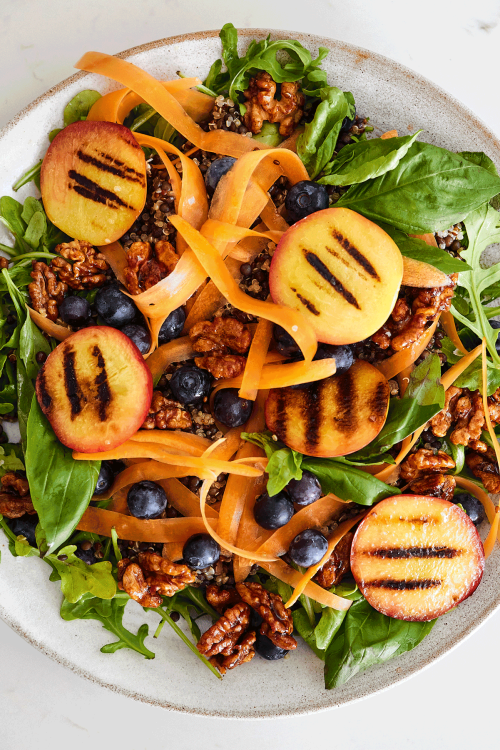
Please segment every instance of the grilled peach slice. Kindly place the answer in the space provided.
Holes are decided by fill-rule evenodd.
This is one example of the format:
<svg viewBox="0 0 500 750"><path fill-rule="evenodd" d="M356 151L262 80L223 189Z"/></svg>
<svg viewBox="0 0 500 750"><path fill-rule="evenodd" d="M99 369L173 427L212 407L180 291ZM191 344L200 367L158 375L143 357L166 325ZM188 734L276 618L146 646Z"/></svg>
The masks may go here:
<svg viewBox="0 0 500 750"><path fill-rule="evenodd" d="M131 226L143 208L146 198L146 167L144 153L128 128L118 124L96 121L79 121L64 128L53 141L43 161L40 182L43 202L46 213L53 223L71 237L87 241L97 246L108 244L120 238Z"/></svg>
<svg viewBox="0 0 500 750"><path fill-rule="evenodd" d="M401 254L396 244L380 227L353 211L345 208L330 208L312 214L293 225L282 237L273 255L269 279L272 301L301 311L311 323L319 341L334 344L347 344L361 341L376 332L388 318L394 306L403 275L403 263Z"/></svg>
<svg viewBox="0 0 500 750"><path fill-rule="evenodd" d="M111 449L123 443L141 427L148 412L152 396L152 376L140 352L128 337L116 329L97 325L81 330L71 335L49 355L36 380L36 394L40 406L60 441L68 447L81 452L91 453Z"/></svg>
<svg viewBox="0 0 500 750"><path fill-rule="evenodd" d="M281 441L294 450L316 457L331 457L348 454L361 449L376 437L385 423L389 404L390 390L388 381L374 366L362 360L357 360L347 372L310 384L302 389L284 388L271 389L266 402L265 413L267 426Z"/></svg>
<svg viewBox="0 0 500 750"><path fill-rule="evenodd" d="M383 500L374 507L361 523L356 532L351 549L351 570L360 590L371 605L380 612L393 618L411 621L427 621L442 615L472 594L480 582L484 568L484 553L482 543L474 525L466 514L457 506L443 499L423 496L400 495Z"/></svg>

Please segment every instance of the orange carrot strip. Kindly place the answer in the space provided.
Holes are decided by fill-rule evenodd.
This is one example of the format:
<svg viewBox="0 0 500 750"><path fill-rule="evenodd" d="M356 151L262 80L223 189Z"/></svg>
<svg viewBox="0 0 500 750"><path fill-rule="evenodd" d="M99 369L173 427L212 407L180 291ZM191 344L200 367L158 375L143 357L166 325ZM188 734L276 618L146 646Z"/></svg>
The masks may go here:
<svg viewBox="0 0 500 750"><path fill-rule="evenodd" d="M118 538L132 541L153 543L180 542L184 543L193 534L205 532L205 528L215 526L218 520L214 518L208 518L204 521L199 518L181 518L145 520L91 506L85 511L76 528L80 530L94 533L104 536L111 537L111 530L115 527Z"/></svg>
<svg viewBox="0 0 500 750"><path fill-rule="evenodd" d="M397 352L387 359L375 365L375 366L388 380L396 376L402 370L408 368L422 354L435 332L439 319L439 314L436 319L432 324L419 339L407 348Z"/></svg>
<svg viewBox="0 0 500 750"><path fill-rule="evenodd" d="M304 362L289 363L283 364L267 364L262 367L261 374L258 385L258 389L265 389L285 387L324 379L335 374L336 367L334 358L326 360L320 360L308 363ZM212 392L212 398L220 389L231 388L239 388L242 384L243 376L230 379L218 381Z"/></svg>
<svg viewBox="0 0 500 750"><path fill-rule="evenodd" d="M336 610L343 611L348 610L352 603L351 601L338 596L324 589L313 582L309 582L306 586L303 593L309 598L319 603ZM289 566L281 560L270 563L260 563L260 567L283 582L295 588L300 582L302 574Z"/></svg>
<svg viewBox="0 0 500 750"><path fill-rule="evenodd" d="M487 397L487 359L486 338L483 338L482 343L482 397L484 410L484 414L487 427L492 442L496 457L499 470L500 468L500 446L491 421Z"/></svg>
<svg viewBox="0 0 500 750"><path fill-rule="evenodd" d="M283 234L283 230L275 231L258 231L212 219L208 219L201 228L200 231L212 244L219 241L228 242L238 242L243 239L249 237L266 238L276 243L280 240Z"/></svg>
<svg viewBox="0 0 500 750"><path fill-rule="evenodd" d="M239 134L228 131L217 130L206 133L192 120L172 94L163 87L160 81L131 63L102 53L94 52L87 52L78 62L75 66L80 69L101 74L110 78L133 90L151 106L184 137L195 145L207 151L229 156L238 157L247 152L262 147L257 142Z"/></svg>
<svg viewBox="0 0 500 750"><path fill-rule="evenodd" d="M178 542L170 542L168 543L164 543L162 555L171 561L175 562L181 560L183 557L183 544Z"/></svg>
<svg viewBox="0 0 500 750"><path fill-rule="evenodd" d="M441 314L441 323L444 330L449 339L451 340L457 349L465 355L469 353L461 341L456 328L455 319L450 311L446 311Z"/></svg>
<svg viewBox="0 0 500 750"><path fill-rule="evenodd" d="M133 435L129 440L140 443L154 443L172 448L177 448L190 455L195 456L199 456L203 455L207 448L213 445L211 440L198 435L175 430L140 430Z"/></svg>
<svg viewBox="0 0 500 750"><path fill-rule="evenodd" d="M98 501L113 497L123 488L144 480L155 481L171 477L180 477L189 476L188 469L165 465L153 460L149 460L133 464L125 469L116 476L112 486L107 492L96 497Z"/></svg>
<svg viewBox="0 0 500 750"><path fill-rule="evenodd" d="M420 239L430 246L435 247L437 247L437 243L434 234L430 233L425 233L427 234L417 235L411 234L408 236L418 239Z"/></svg>
<svg viewBox="0 0 500 750"><path fill-rule="evenodd" d="M186 517L201 517L199 501L199 497L191 491L177 479L173 478L167 478L159 481L159 483L166 492L169 504L173 506L176 510ZM219 514L211 505L206 505L206 515L210 518L218 518Z"/></svg>
<svg viewBox="0 0 500 750"><path fill-rule="evenodd" d="M295 129L295 130L289 138L288 138L279 145L278 148L283 149L287 149L293 151L295 154L297 151L297 141L299 136L300 136L304 129L303 127L299 127Z"/></svg>
<svg viewBox="0 0 500 750"><path fill-rule="evenodd" d="M74 332L70 329L57 324L50 320L33 309L34 308L27 307L30 316L34 323L43 331L54 338L59 341L63 341Z"/></svg>
<svg viewBox="0 0 500 750"><path fill-rule="evenodd" d="M288 608L292 606L303 592L306 586L329 559L337 545L347 532L367 514L368 510L350 519L343 522L330 534L327 550L322 559L315 565L308 568L302 577L300 582L295 588L291 596L285 605Z"/></svg>
<svg viewBox="0 0 500 750"><path fill-rule="evenodd" d="M99 247L99 251L103 254L106 260L120 283L126 286L124 271L128 267L127 254L120 242L116 241L111 244Z"/></svg>
<svg viewBox="0 0 500 750"><path fill-rule="evenodd" d="M119 113L120 107L129 93L129 89L123 88L118 90L107 93L98 99L91 108L87 116L87 121L106 121L115 123L119 121Z"/></svg>
<svg viewBox="0 0 500 750"><path fill-rule="evenodd" d="M455 477L457 486L461 487L471 494L473 494L482 504L485 510L489 523L492 524L494 520L496 511L495 506L488 494L469 479L458 476Z"/></svg>
<svg viewBox="0 0 500 750"><path fill-rule="evenodd" d="M289 230L289 225L279 213L272 199L269 200L261 214L261 218L264 224L271 230L282 232Z"/></svg>
<svg viewBox="0 0 500 750"><path fill-rule="evenodd" d="M254 401L256 400L264 365L273 333L273 323L261 317L251 344L242 378L241 386L239 390L239 397Z"/></svg>
<svg viewBox="0 0 500 750"><path fill-rule="evenodd" d="M388 139L399 136L398 135L398 131L394 129L384 133L380 136L382 140L383 139Z"/></svg>
<svg viewBox="0 0 500 750"><path fill-rule="evenodd" d="M156 384L161 376L170 364L187 360L192 358L195 354L192 348L190 338L188 336L176 339L161 346L148 357L147 361L147 365L152 374L154 384Z"/></svg>
<svg viewBox="0 0 500 750"><path fill-rule="evenodd" d="M485 558L488 558L493 551L499 533L500 511L500 506L495 506L495 516L487 537L483 545L484 549Z"/></svg>
<svg viewBox="0 0 500 750"><path fill-rule="evenodd" d="M244 293L235 282L217 251L200 233L179 216L171 216L170 221L186 240L209 276L214 282L221 292L234 307L248 313L265 318L283 327L294 338L301 349L307 362L311 362L317 347L317 341L311 325L299 312L268 302L253 299Z"/></svg>

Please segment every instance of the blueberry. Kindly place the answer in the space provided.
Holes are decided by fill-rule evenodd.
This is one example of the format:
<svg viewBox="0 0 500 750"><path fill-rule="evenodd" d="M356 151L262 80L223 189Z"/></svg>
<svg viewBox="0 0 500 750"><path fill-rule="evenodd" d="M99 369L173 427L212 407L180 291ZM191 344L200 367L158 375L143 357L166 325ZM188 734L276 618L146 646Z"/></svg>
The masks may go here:
<svg viewBox="0 0 500 750"><path fill-rule="evenodd" d="M211 379L207 371L200 368L194 365L182 365L173 375L170 381L170 387L175 399L183 404L195 403L201 401L209 395L211 383Z"/></svg>
<svg viewBox="0 0 500 750"><path fill-rule="evenodd" d="M354 110L353 117L351 118L350 119L347 115L343 120L340 132L345 132L349 131L352 125L354 124L356 116L356 110Z"/></svg>
<svg viewBox="0 0 500 750"><path fill-rule="evenodd" d="M280 326L276 325L274 327L274 335L277 351L287 357L302 353L301 350L295 341L286 330Z"/></svg>
<svg viewBox="0 0 500 750"><path fill-rule="evenodd" d="M26 514L21 517L7 521L7 523L12 532L17 536L21 535L25 537L31 546L36 547L35 529L39 521L37 514L30 515Z"/></svg>
<svg viewBox="0 0 500 750"><path fill-rule="evenodd" d="M109 462L105 461L101 462L101 467L94 492L94 495L101 495L108 491L111 486L112 486L114 478L114 473L112 467Z"/></svg>
<svg viewBox="0 0 500 750"><path fill-rule="evenodd" d="M211 162L209 167L205 174L205 181L209 195L213 194L221 178L229 171L236 161L236 158L225 156Z"/></svg>
<svg viewBox="0 0 500 750"><path fill-rule="evenodd" d="M257 631L263 623L263 619L259 613L251 607L249 626L249 630Z"/></svg>
<svg viewBox="0 0 500 750"><path fill-rule="evenodd" d="M454 494L453 501L455 503L460 503L474 525L478 526L485 520L485 514L484 507L480 501L472 495L467 493Z"/></svg>
<svg viewBox="0 0 500 750"><path fill-rule="evenodd" d="M464 328L459 331L459 336L462 342L467 349L471 350L475 348L481 344L481 339L468 328ZM488 321L493 329L500 329L500 321L492 319ZM498 335L497 337L495 346L498 353L500 354L500 338Z"/></svg>
<svg viewBox="0 0 500 750"><path fill-rule="evenodd" d="M151 344L151 337L147 328L143 326L135 324L128 324L121 329L121 332L125 334L135 345L139 350L140 353L144 355L149 351Z"/></svg>
<svg viewBox="0 0 500 750"><path fill-rule="evenodd" d="M186 318L184 308L180 307L171 312L162 325L159 332L158 339L159 345L165 344L181 335Z"/></svg>
<svg viewBox="0 0 500 750"><path fill-rule="evenodd" d="M267 660L276 660L284 658L289 652L272 643L272 641L266 636L260 633L258 633L256 638L255 647L256 652L263 658Z"/></svg>
<svg viewBox="0 0 500 750"><path fill-rule="evenodd" d="M254 402L250 400L238 397L238 389L232 388L230 389L224 389L217 392L214 398L213 415L219 422L229 427L238 427L244 424L249 418L251 414Z"/></svg>
<svg viewBox="0 0 500 750"><path fill-rule="evenodd" d="M286 488L288 494L293 503L301 507L309 505L319 499L322 495L322 491L321 486L317 478L311 472L304 470L300 480L292 479L288 484Z"/></svg>
<svg viewBox="0 0 500 750"><path fill-rule="evenodd" d="M254 517L257 523L266 530L274 530L280 528L290 521L294 513L294 508L291 501L283 491L271 497L266 492L258 498L254 507Z"/></svg>
<svg viewBox="0 0 500 750"><path fill-rule="evenodd" d="M117 328L121 328L126 325L134 321L138 310L132 300L120 291L117 285L110 286L101 288L97 293L94 302L95 308L99 317L106 325Z"/></svg>
<svg viewBox="0 0 500 750"><path fill-rule="evenodd" d="M93 546L88 549L82 549L80 543L74 553L76 557L83 561L86 565L92 565L98 562Z"/></svg>
<svg viewBox="0 0 500 750"><path fill-rule="evenodd" d="M351 348L347 345L338 345L320 344L314 357L314 361L332 358L334 358L336 362L336 374L341 374L350 369L354 361L354 356Z"/></svg>
<svg viewBox="0 0 500 750"><path fill-rule="evenodd" d="M288 192L286 197L285 204L289 217L293 223L315 212L328 208L329 204L329 198L327 190L323 185L307 180L303 180L295 184Z"/></svg>
<svg viewBox="0 0 500 750"><path fill-rule="evenodd" d="M77 296L68 296L63 301L59 307L59 316L64 322L74 327L83 325L88 322L91 314L91 309L90 304L86 298Z"/></svg>
<svg viewBox="0 0 500 750"><path fill-rule="evenodd" d="M288 553L293 562L302 567L309 567L318 563L325 554L328 547L328 541L320 532L313 529L306 529L298 534L291 542Z"/></svg>
<svg viewBox="0 0 500 750"><path fill-rule="evenodd" d="M162 487L154 482L148 481L142 481L133 485L128 492L127 497L127 505L130 512L134 517L142 519L150 519L158 517L167 507L167 497Z"/></svg>
<svg viewBox="0 0 500 750"><path fill-rule="evenodd" d="M183 560L189 567L196 570L200 570L212 565L218 561L220 556L220 546L210 535L203 533L199 533L190 537L183 546Z"/></svg>

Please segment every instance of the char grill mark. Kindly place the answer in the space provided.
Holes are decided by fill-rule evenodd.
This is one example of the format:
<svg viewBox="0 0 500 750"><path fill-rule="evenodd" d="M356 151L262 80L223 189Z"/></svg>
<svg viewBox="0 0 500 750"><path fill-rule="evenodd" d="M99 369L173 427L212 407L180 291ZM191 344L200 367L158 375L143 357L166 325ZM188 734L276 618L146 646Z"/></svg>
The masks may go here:
<svg viewBox="0 0 500 750"><path fill-rule="evenodd" d="M378 385L370 400L370 408L371 414L378 418L382 418L385 417L387 410L387 385L384 381L378 384Z"/></svg>
<svg viewBox="0 0 500 750"><path fill-rule="evenodd" d="M421 558L425 559L434 558L445 558L450 559L462 554L462 550L446 547L410 547L406 548L396 548L378 549L371 551L367 551L365 554L383 559L400 559Z"/></svg>
<svg viewBox="0 0 500 750"><path fill-rule="evenodd" d="M303 414L303 419L305 426L305 439L308 450L313 450L319 444L322 418L322 395L321 380L310 384L308 389L303 391L304 399L301 410Z"/></svg>
<svg viewBox="0 0 500 750"><path fill-rule="evenodd" d="M64 352L63 359L63 365L65 384L66 394L71 406L71 418L73 419L77 415L81 413L82 409L80 398L80 390L76 376L75 365L75 351L67 348Z"/></svg>
<svg viewBox="0 0 500 750"><path fill-rule="evenodd" d="M338 377L337 385L338 413L335 420L338 429L348 436L354 434L358 428L358 423L356 403L358 396L356 389L356 385L353 380L351 372L348 371Z"/></svg>
<svg viewBox="0 0 500 750"><path fill-rule="evenodd" d="M300 302L314 315L319 316L320 313L311 301L306 298L301 294L294 288L291 289L296 295Z"/></svg>
<svg viewBox="0 0 500 750"><path fill-rule="evenodd" d="M70 182L68 187L76 192L83 197L100 204L106 205L110 208L117 208L120 206L133 210L133 207L124 202L121 198L111 191L104 188L95 182L73 170L69 170L68 175L76 184Z"/></svg>
<svg viewBox="0 0 500 750"><path fill-rule="evenodd" d="M284 389L279 389L277 401L276 406L276 419L279 429L278 435L283 442L286 442L287 430L287 422L288 416L287 411L285 391Z"/></svg>
<svg viewBox="0 0 500 750"><path fill-rule="evenodd" d="M438 579L403 580L389 579L383 579L379 580L376 580L364 582L365 587L389 589L399 591L404 591L421 590L433 588L438 588L442 582Z"/></svg>
<svg viewBox="0 0 500 750"><path fill-rule="evenodd" d="M334 238L353 259L373 278L380 282L381 280L376 270L367 258L353 245L350 242L342 233L335 229L331 232Z"/></svg>
<svg viewBox="0 0 500 750"><path fill-rule="evenodd" d="M95 379L95 383L97 386L97 396L99 403L98 411L100 421L102 422L106 421L106 411L110 401L111 401L111 393L109 387L105 365L105 361L100 349L96 344L92 352L93 356L97 358L97 366L101 371Z"/></svg>
<svg viewBox="0 0 500 750"><path fill-rule="evenodd" d="M110 173L121 178L129 181L139 183L142 187L144 184L144 176L132 168L126 166L123 162L116 160L102 152L101 153L104 158L109 160L113 163L108 163L101 161L94 156L86 153L80 149L77 153L78 158L83 162L92 165L101 171ZM114 163L118 166L113 166Z"/></svg>
<svg viewBox="0 0 500 750"><path fill-rule="evenodd" d="M42 405L44 409L49 410L52 402L52 398L48 392L46 385L45 374L43 367L39 374L38 379L39 387L42 401Z"/></svg>
<svg viewBox="0 0 500 750"><path fill-rule="evenodd" d="M304 249L304 257L311 267L338 293L350 304L359 310L361 309L359 303L351 292L343 286L339 279L337 279L315 253Z"/></svg>

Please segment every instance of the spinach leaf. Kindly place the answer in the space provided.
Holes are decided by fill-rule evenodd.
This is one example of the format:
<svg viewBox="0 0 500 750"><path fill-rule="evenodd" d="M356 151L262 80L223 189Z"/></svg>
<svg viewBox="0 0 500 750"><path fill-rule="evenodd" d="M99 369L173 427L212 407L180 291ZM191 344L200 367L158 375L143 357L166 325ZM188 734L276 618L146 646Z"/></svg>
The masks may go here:
<svg viewBox="0 0 500 750"><path fill-rule="evenodd" d="M112 566L110 562L98 562L89 566L74 554L77 548L75 545L69 545L59 550L57 554L50 554L45 557L46 561L51 563L60 575L61 581L61 590L67 601L73 604L80 600L85 593L101 599L112 599L116 592L116 581L112 574Z"/></svg>
<svg viewBox="0 0 500 750"><path fill-rule="evenodd" d="M498 330L491 327L487 315L487 309L483 305L481 300L484 295L488 293L488 289L500 281L500 262L485 269L481 264L481 257L484 251L489 245L500 242L500 214L487 203L466 216L465 224L468 240L468 248L461 251L461 255L471 267L471 271L460 274L458 284L467 290L470 305L474 314L474 322L467 318L457 309L456 304L452 301L452 311L454 316L477 335L482 340L485 336L489 353L495 365L500 365L500 357L496 349Z"/></svg>
<svg viewBox="0 0 500 750"><path fill-rule="evenodd" d="M95 488L100 468L100 461L75 461L72 457L71 450L62 445L56 437L48 421L41 411L35 394L32 401L27 427L26 470L33 504L39 516L41 525L45 531L48 549L55 549L68 539L89 503Z"/></svg>
<svg viewBox="0 0 500 750"><path fill-rule="evenodd" d="M455 462L455 469L451 473L455 475L459 475L464 468L465 462L465 447L462 445L455 445L449 441L446 440L444 444L444 448L448 454L452 457Z"/></svg>
<svg viewBox="0 0 500 750"><path fill-rule="evenodd" d="M85 90L78 93L66 106L64 110L64 127L78 121L85 120L91 108L100 97L101 99L101 94L94 90Z"/></svg>
<svg viewBox="0 0 500 750"><path fill-rule="evenodd" d="M365 506L370 506L382 499L396 494L400 494L400 490L386 484L370 474L361 470L341 462L338 462L334 459L304 457L302 463L302 469L312 472L318 479L324 494L333 493L343 500L356 503Z"/></svg>
<svg viewBox="0 0 500 750"><path fill-rule="evenodd" d="M55 138L62 130L62 128L56 128L49 132L48 138L50 143L52 143Z"/></svg>
<svg viewBox="0 0 500 750"><path fill-rule="evenodd" d="M447 252L437 247L432 247L420 239L408 236L407 234L389 225L382 222L376 222L393 240L397 244L400 251L403 256L426 262L447 274L470 270L471 268L467 263L452 256Z"/></svg>
<svg viewBox="0 0 500 750"><path fill-rule="evenodd" d="M318 649L326 651L342 624L348 611L344 610L335 610L327 606L323 611L319 622L314 630L314 634Z"/></svg>
<svg viewBox="0 0 500 750"><path fill-rule="evenodd" d="M313 119L310 123L306 123L304 131L297 140L297 153L304 164L311 178L314 179L323 169L332 157L344 118L353 115L353 109L343 92L338 87L326 87L320 91L321 101L317 108Z"/></svg>
<svg viewBox="0 0 500 750"><path fill-rule="evenodd" d="M436 621L422 622L408 622L390 618L374 610L365 599L360 599L352 604L347 613L341 628L326 652L325 675L325 687L330 689L344 684L353 677L374 665L386 662L395 657L416 647L431 630Z"/></svg>
<svg viewBox="0 0 500 750"><path fill-rule="evenodd" d="M370 455L385 451L402 440L428 421L443 408L445 396L444 389L440 382L441 368L438 354L431 354L412 371L408 387L403 398L399 399L391 399L386 423L376 439L355 456L369 457Z"/></svg>
<svg viewBox="0 0 500 750"><path fill-rule="evenodd" d="M494 176L498 176L498 171L493 161L483 152L475 152L463 151L458 154L468 161L484 168L488 171Z"/></svg>
<svg viewBox="0 0 500 750"><path fill-rule="evenodd" d="M38 352L42 352L48 355L51 353L51 347L49 342L43 335L40 330L33 322L29 314L26 314L26 318L20 332L19 341L19 355L26 368L26 373L28 377L33 379L37 376L40 366L36 360L36 356Z"/></svg>
<svg viewBox="0 0 500 750"><path fill-rule="evenodd" d="M272 496L276 495L288 484L291 479L301 479L302 475L301 464L303 455L285 446L281 442L273 440L270 432L264 432L262 433L242 433L242 438L264 449L269 460L266 470L269 476L267 487L268 494Z"/></svg>
<svg viewBox="0 0 500 750"><path fill-rule="evenodd" d="M12 188L15 192L25 185L34 180L39 189L39 182L42 163L42 159L39 162L25 172L14 184Z"/></svg>
<svg viewBox="0 0 500 750"><path fill-rule="evenodd" d="M351 187L335 205L348 207L372 220L386 222L405 232L418 234L446 229L458 222L500 192L500 178L486 169L444 149L422 142L415 142L394 169L381 176Z"/></svg>
<svg viewBox="0 0 500 750"><path fill-rule="evenodd" d="M129 648L141 654L147 659L155 659L155 654L146 647L144 642L149 632L148 624L143 624L135 635L125 628L122 621L125 607L130 600L129 596L124 592L118 591L112 599L101 599L85 593L77 602L73 604L64 599L62 604L60 613L62 618L67 621L78 619L94 619L100 621L104 628L118 638L117 641L106 645L101 648L102 653L114 653L123 648Z"/></svg>
<svg viewBox="0 0 500 750"><path fill-rule="evenodd" d="M17 376L16 380L17 390L17 400L18 420L23 452L26 452L27 442L26 438L27 434L27 428L28 418L34 394L34 389L31 378L27 374L26 369L20 357L16 362L17 366Z"/></svg>
<svg viewBox="0 0 500 750"><path fill-rule="evenodd" d="M301 637L313 651L317 657L323 660L325 659L325 652L317 646L315 634L315 626L311 624L306 612L303 608L292 611L292 614L294 627Z"/></svg>
<svg viewBox="0 0 500 750"><path fill-rule="evenodd" d="M421 130L412 135L385 139L380 138L353 143L342 148L337 157L327 166L326 175L318 180L321 184L340 186L347 186L363 182L367 180L376 178L395 168L406 153L421 131Z"/></svg>

